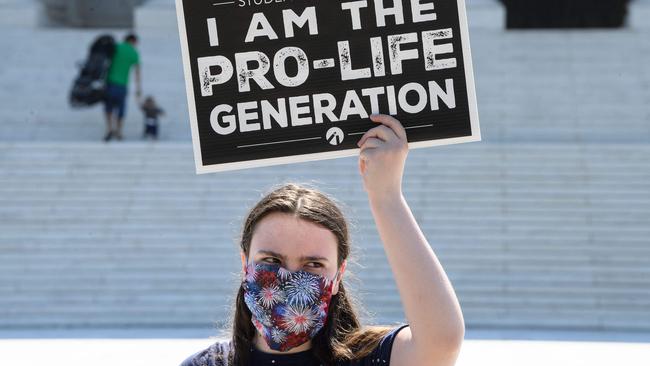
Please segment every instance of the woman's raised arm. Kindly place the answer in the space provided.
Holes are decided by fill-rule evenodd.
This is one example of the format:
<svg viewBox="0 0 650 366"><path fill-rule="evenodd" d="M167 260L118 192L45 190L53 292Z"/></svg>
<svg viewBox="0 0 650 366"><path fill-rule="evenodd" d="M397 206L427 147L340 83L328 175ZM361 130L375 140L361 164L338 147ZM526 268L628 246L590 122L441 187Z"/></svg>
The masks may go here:
<svg viewBox="0 0 650 366"><path fill-rule="evenodd" d="M370 118L379 125L363 135L358 144L360 148L359 167L374 219L397 284L398 289L409 326L398 333L392 348L391 366L429 365L438 366L450 366L455 364L464 336L464 322L460 306L452 286L443 268L418 225L402 193L402 178L408 147L406 132L399 121L389 115L374 115Z"/></svg>

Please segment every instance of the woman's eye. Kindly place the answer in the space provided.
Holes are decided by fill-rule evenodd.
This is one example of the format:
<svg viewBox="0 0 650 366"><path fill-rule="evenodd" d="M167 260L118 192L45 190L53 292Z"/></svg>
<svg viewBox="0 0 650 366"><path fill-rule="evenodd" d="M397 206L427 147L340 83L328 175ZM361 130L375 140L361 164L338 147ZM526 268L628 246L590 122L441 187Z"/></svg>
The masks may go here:
<svg viewBox="0 0 650 366"><path fill-rule="evenodd" d="M321 268L322 266L322 264L318 262L311 262L309 263L310 267L315 268Z"/></svg>
<svg viewBox="0 0 650 366"><path fill-rule="evenodd" d="M279 263L279 260L276 258L271 257L267 257L267 258L262 259L262 261L270 263Z"/></svg>

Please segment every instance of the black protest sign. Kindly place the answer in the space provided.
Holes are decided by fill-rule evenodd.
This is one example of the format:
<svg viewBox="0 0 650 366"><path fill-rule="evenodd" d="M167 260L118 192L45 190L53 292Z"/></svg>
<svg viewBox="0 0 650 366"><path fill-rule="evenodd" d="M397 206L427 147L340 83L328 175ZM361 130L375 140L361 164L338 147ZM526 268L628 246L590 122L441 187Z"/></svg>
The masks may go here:
<svg viewBox="0 0 650 366"><path fill-rule="evenodd" d="M377 125L368 118L373 113L391 114L401 121L407 131L410 148L480 140L479 127L464 1L412 0L353 0L331 1L303 0L176 0L196 164L199 173L347 156L358 154L357 142L363 133Z"/></svg>

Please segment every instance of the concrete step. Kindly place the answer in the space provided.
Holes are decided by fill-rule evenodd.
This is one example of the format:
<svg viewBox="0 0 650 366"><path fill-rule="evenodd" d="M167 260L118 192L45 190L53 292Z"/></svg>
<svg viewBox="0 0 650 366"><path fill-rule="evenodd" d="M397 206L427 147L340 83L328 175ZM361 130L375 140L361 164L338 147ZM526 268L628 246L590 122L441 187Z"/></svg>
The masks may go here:
<svg viewBox="0 0 650 366"><path fill-rule="evenodd" d="M194 176L191 148L188 144L126 145L32 143L28 144L0 144L0 232L0 314L0 327L66 326L85 327L126 324L130 326L193 325L225 320L240 270L236 238L241 219L246 210L271 183L300 178L315 179L343 201L356 220L353 236L359 256L358 280L360 297L383 323L403 319L401 303L356 171L356 159L344 159L202 176ZM515 144L510 145L472 144L411 152L406 174L405 193L417 218L455 287L469 326L495 326L502 317L505 326L530 326L538 316L538 327L598 327L644 329L644 310L650 301L649 245L650 178L649 149L646 145L609 145ZM625 315L616 319L610 315L617 312ZM212 270L217 262L222 270Z"/></svg>
<svg viewBox="0 0 650 366"><path fill-rule="evenodd" d="M503 309L512 315L534 312L552 317L554 313L563 314L577 312L566 309L566 305L571 304L573 308L582 308L584 318L605 317L614 313L624 311L626 317L637 316L642 316L648 305L648 301L636 302L603 303L581 299L565 300L559 299L544 299L538 302L534 300L501 299L497 301L492 301L481 298L474 301L460 297L461 307L466 307L470 312L476 310ZM75 313L85 316L95 315L99 317L109 317L113 314L114 304L105 304L95 301L63 301L49 306L49 310L43 310L43 304L23 303L14 304L22 310L9 314L23 316L27 314L52 317L54 315L68 318ZM206 314L221 312L205 304L215 300L214 298L202 298L196 299L186 298L182 301L169 302L152 299L141 301L126 297L121 299L114 299L113 303L122 303L129 308L121 315L125 318L132 318L149 309L153 314L183 308L187 309L189 313L194 312L202 312ZM401 310L401 304L395 304L385 303L384 307L393 311ZM383 301L379 297L377 301ZM187 313L181 316L187 317Z"/></svg>
<svg viewBox="0 0 650 366"><path fill-rule="evenodd" d="M28 273L26 278L18 283L9 283L5 280L0 281L0 293L13 295L3 297L0 303L10 303L23 299L44 299L48 301L55 301L72 298L96 298L100 301L109 301L116 297L129 297L136 296L144 298L156 297L162 294L177 293L178 297L202 294L209 297L217 291L235 292L240 276L241 268L232 268L228 270L230 277L227 284L218 283L219 275L203 275L190 268L167 268L169 276L156 276L154 272L148 273L136 272L118 276L113 275L111 271L96 271L91 274L80 272L78 279L71 276L56 276L58 283L44 282L46 276L35 276ZM594 274L599 269L582 274L577 270L558 270L558 276L545 278L539 272L535 277L523 271L510 271L506 272L496 269L492 275L487 275L488 270L478 271L476 275L467 275L462 268L458 269L454 266L450 266L449 275L457 291L464 296L483 296L492 293L522 299L553 298L557 299L589 297L602 299L602 301L622 301L626 299L649 300L649 294L642 289L648 286L648 279L635 277L628 271L626 278L622 270L617 278L615 270L610 270L611 277L598 276ZM366 275L362 273L354 275L364 283L361 292L376 292L394 298L395 284L387 285L393 278L388 275L384 276ZM570 278L560 278L560 274ZM380 300L373 298L373 302Z"/></svg>
<svg viewBox="0 0 650 366"><path fill-rule="evenodd" d="M12 0L4 0L0 2L0 28L4 29L20 27L29 28L35 28L39 23L39 18L40 4L34 0L24 0L20 1Z"/></svg>
<svg viewBox="0 0 650 366"><path fill-rule="evenodd" d="M650 131L646 123L649 115L648 102L650 75L644 71L649 49L640 46L647 37L647 27L613 31L580 31L508 32L503 29L503 8L494 2L468 2L472 42L478 98L485 141L518 142L614 142L647 143L650 139ZM67 106L65 95L77 71L75 64L84 58L87 45L98 35L107 30L88 30L42 29L26 27L6 27L4 39L0 43L7 56L0 61L0 91L0 100L10 100L0 114L3 123L0 129L0 141L96 141L102 137L103 118L99 109L91 111L73 111ZM164 140L189 141L189 125L174 5L172 1L147 3L136 15L143 59L145 94L154 94L169 113L162 122L161 135ZM125 124L127 139L138 138L142 123L140 114L131 107ZM36 46L44 54L58 54L58 59L45 61L39 57L30 57L30 53ZM39 82L38 104L34 103L30 86L35 82ZM616 121L617 129L611 129L612 121ZM112 32L120 37L126 31ZM23 47L33 41L34 47ZM602 48L612 52L603 53Z"/></svg>

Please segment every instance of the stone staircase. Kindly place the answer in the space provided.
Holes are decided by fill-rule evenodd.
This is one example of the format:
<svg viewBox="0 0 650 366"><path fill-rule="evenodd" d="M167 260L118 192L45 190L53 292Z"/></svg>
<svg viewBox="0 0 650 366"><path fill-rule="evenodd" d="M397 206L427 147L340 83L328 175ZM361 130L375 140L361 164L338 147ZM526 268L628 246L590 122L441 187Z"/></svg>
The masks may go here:
<svg viewBox="0 0 650 366"><path fill-rule="evenodd" d="M650 29L637 26L615 31L505 31L502 26L504 12L493 1L468 1L468 16L473 29L471 39L483 140L488 143L531 142L586 142L650 142L650 129L648 108L650 75L646 61L650 56L647 39ZM0 141L99 141L103 135L104 123L101 108L74 110L67 105L68 91L77 72L76 64L85 58L87 45L98 35L109 31L121 38L126 31L96 29L92 30L52 29L28 27L3 27L1 22L0 27L6 36L0 39L0 46L7 54L0 61L0 99L3 105ZM141 36L144 93L154 95L168 114L161 123L161 139L170 141L190 141L190 136L181 55L172 0L150 1L136 12L137 31ZM142 118L131 92L125 124L126 139L139 139L142 127ZM650 2L641 1L636 9L650 9ZM34 57L32 43L37 47L39 57ZM38 82L38 91L32 86ZM49 54L57 57L48 60Z"/></svg>
<svg viewBox="0 0 650 366"><path fill-rule="evenodd" d="M0 49L6 50L0 64L0 329L69 328L191 328L225 324L237 284L239 265L236 238L245 211L272 185L287 181L312 182L342 201L355 225L353 236L358 264L351 267L351 285L369 311L365 318L378 324L404 321L400 300L372 220L353 158L195 176L178 39L166 20L173 12L172 2L152 1L138 11L135 18L141 35L145 93L153 93L167 111L160 143L137 142L142 122L131 101L125 143L99 143L104 128L100 108L76 111L67 107L66 94L86 45L105 30L46 29L1 23ZM502 11L489 1L468 1L483 142L410 151L404 183L406 196L419 222L450 277L460 300L468 328L504 328L650 331L650 71L644 61L650 59L649 29L635 26L620 31L589 31L507 32L501 28Z"/></svg>
<svg viewBox="0 0 650 366"><path fill-rule="evenodd" d="M0 144L0 233L0 312L1 328L36 326L199 326L226 319L239 268L235 239L245 210L272 184L292 180L313 182L342 200L355 224L354 241L359 248L356 286L369 310L376 313L375 321L386 323L403 319L400 301L359 180L354 159L343 159L201 176L194 176L190 144L129 144L107 146L91 143ZM479 143L411 151L405 181L405 193L429 240L454 283L469 327L543 327L650 330L650 245L650 146L609 144L576 145L562 144L483 144Z"/></svg>

